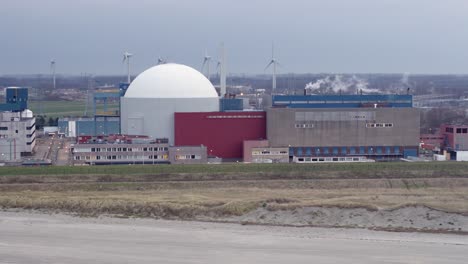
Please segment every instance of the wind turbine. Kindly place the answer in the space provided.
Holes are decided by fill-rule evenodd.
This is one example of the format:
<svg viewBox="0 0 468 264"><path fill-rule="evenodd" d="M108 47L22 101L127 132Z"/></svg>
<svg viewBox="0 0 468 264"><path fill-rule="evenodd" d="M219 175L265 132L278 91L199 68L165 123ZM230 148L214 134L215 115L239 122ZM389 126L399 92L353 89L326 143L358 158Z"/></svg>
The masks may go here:
<svg viewBox="0 0 468 264"><path fill-rule="evenodd" d="M131 84L130 83L131 79L130 78L130 58L134 55L126 51L125 51L123 55L123 63L127 62L127 83Z"/></svg>
<svg viewBox="0 0 468 264"><path fill-rule="evenodd" d="M158 57L157 64L158 65L162 64L166 64L167 62L164 58L160 57Z"/></svg>
<svg viewBox="0 0 468 264"><path fill-rule="evenodd" d="M275 59L274 52L274 45L272 45L272 56L270 61L266 67L265 66L265 70L269 68L272 64L273 71L272 80L272 94L275 92L276 88L276 82L277 66L279 66L280 65L278 61Z"/></svg>
<svg viewBox="0 0 468 264"><path fill-rule="evenodd" d="M202 66L202 69L201 70L203 71L205 67L206 64L207 67L207 76L206 76L209 80L210 78L210 67L211 55L210 57L205 49L205 54Z"/></svg>
<svg viewBox="0 0 468 264"><path fill-rule="evenodd" d="M52 74L53 84L53 88L55 91L56 87L56 63L55 59L51 59L50 64L50 69Z"/></svg>

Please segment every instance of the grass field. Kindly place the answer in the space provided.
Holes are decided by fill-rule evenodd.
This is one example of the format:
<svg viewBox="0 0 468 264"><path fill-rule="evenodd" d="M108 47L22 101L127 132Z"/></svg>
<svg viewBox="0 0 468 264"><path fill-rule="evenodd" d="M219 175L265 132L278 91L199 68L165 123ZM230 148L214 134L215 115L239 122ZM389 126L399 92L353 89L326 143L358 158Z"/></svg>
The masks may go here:
<svg viewBox="0 0 468 264"><path fill-rule="evenodd" d="M197 175L221 175L255 177L260 177L263 175L270 177L274 176L281 177L316 177L320 178L333 177L360 178L364 177L368 178L393 177L436 177L461 177L468 176L468 162L420 162L408 163L397 162L393 163L354 163L324 164L244 164L240 163L228 164L177 165L125 165L103 166L62 166L40 167L0 167L0 176L11 175L79 175L83 176L90 175L124 175L130 178L140 175L153 175L161 177L167 174L186 174L187 177Z"/></svg>
<svg viewBox="0 0 468 264"><path fill-rule="evenodd" d="M43 101L43 107L44 115L55 118L55 117L72 116L83 116L86 108L86 103L83 101ZM35 101L32 101L28 103L30 108L36 115L40 114L39 102ZM118 110L118 103L113 103L108 105L108 111L113 111ZM92 104L88 108L88 115L92 114ZM102 104L98 104L98 111L103 109Z"/></svg>

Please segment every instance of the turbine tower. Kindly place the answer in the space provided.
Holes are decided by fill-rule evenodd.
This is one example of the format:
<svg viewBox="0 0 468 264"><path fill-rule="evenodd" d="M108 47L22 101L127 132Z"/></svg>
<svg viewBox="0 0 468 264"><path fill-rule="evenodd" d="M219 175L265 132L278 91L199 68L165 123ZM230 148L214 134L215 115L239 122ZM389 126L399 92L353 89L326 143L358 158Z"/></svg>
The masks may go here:
<svg viewBox="0 0 468 264"><path fill-rule="evenodd" d="M52 59L50 62L50 68L52 76L53 84L53 88L55 91L56 87L56 63L55 59Z"/></svg>
<svg viewBox="0 0 468 264"><path fill-rule="evenodd" d="M130 83L131 79L130 78L130 58L134 55L126 51L125 51L123 55L123 63L127 62L127 83L131 84Z"/></svg>
<svg viewBox="0 0 468 264"><path fill-rule="evenodd" d="M225 50L224 43L221 43L220 52L220 59L218 64L220 68L220 97L224 97L226 93L226 75L227 69L226 64L226 55Z"/></svg>
<svg viewBox="0 0 468 264"><path fill-rule="evenodd" d="M279 66L280 65L278 61L275 59L274 52L274 45L272 45L272 56L270 61L266 67L265 66L265 70L267 69L272 65L273 70L272 81L272 94L275 92L276 88L276 84L277 66Z"/></svg>
<svg viewBox="0 0 468 264"><path fill-rule="evenodd" d="M202 66L202 73L204 70L206 64L207 71L207 75L206 76L209 80L210 78L210 67L211 55L210 57L205 49L205 54Z"/></svg>

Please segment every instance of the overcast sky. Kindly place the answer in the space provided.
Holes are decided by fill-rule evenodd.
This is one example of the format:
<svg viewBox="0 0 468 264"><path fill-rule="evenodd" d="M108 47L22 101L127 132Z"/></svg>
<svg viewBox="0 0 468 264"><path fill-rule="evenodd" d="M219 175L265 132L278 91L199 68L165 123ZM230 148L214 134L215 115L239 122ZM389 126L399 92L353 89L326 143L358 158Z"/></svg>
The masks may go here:
<svg viewBox="0 0 468 264"><path fill-rule="evenodd" d="M80 74L84 72L96 74L125 74L125 68L122 62L123 52L127 50L136 55L132 58L133 74L137 74L156 63L159 56L200 69L206 49L213 58L212 73L215 67L220 43L224 41L227 52L229 73L265 73L264 69L271 57L271 46L274 41L276 57L283 66L278 70L282 73L403 73L449 73L468 74L468 0L248 0L166 0L0 0L0 75L11 74L49 73L49 60L54 57L57 62L57 72L65 74Z"/></svg>

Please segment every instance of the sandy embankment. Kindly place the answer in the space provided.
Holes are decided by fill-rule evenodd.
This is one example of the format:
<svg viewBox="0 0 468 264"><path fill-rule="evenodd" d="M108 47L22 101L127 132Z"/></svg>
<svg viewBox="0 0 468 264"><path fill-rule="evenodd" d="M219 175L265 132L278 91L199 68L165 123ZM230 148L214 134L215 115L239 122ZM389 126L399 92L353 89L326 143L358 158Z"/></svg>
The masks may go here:
<svg viewBox="0 0 468 264"><path fill-rule="evenodd" d="M224 220L230 222L237 222L246 224L266 224L277 225L300 226L337 227L346 227L376 229L399 231L409 230L414 231L440 231L468 233L468 216L456 213L450 213L433 209L423 206L408 206L406 207L390 210L371 210L363 208L312 207L298 208L291 210L278 210L272 211L265 208L260 208L241 216L225 218Z"/></svg>

